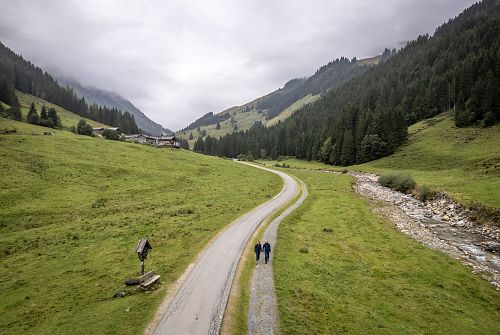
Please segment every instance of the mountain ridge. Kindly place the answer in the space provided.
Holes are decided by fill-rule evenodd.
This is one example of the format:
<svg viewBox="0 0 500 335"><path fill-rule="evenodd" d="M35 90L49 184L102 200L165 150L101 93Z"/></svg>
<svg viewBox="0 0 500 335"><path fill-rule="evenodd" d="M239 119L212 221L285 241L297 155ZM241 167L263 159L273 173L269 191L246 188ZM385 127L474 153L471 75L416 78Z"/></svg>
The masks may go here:
<svg viewBox="0 0 500 335"><path fill-rule="evenodd" d="M134 117L131 113L115 108L109 108L105 106L89 105L84 98L79 98L71 88L61 86L53 76L21 55L16 53L1 42L0 43L0 100L15 109L19 109L19 102L15 92L18 91L36 96L78 115L82 117L91 119L105 124L109 126L120 127L124 133L136 133L138 130Z"/></svg>
<svg viewBox="0 0 500 335"><path fill-rule="evenodd" d="M498 33L500 26L500 3L496 0L484 0L471 6L454 18L438 27L432 37L428 34L418 36L384 62L387 55L383 54L381 63L362 74L347 81L336 89L328 92L314 103L306 105L284 121L271 127L256 124L248 130L217 137L198 138L193 150L207 154L229 157L249 154L253 157L276 159L281 156L292 156L309 160L319 160L325 163L345 166L362 163L390 155L407 140L409 125L450 110L454 111L455 127L477 126L487 128L500 121L500 37Z"/></svg>
<svg viewBox="0 0 500 335"><path fill-rule="evenodd" d="M308 77L290 79L280 88L239 106L234 106L215 114L211 112L205 114L177 133L179 137L189 140L191 148L199 137L211 136L216 138L239 131L244 131L251 128L256 123L261 123L266 126L274 125L293 115L295 111L317 100L324 94L338 87L348 80L367 71L375 65L390 58L395 52L387 49L383 54L365 60L349 59L345 57L340 57L318 68L315 73Z"/></svg>

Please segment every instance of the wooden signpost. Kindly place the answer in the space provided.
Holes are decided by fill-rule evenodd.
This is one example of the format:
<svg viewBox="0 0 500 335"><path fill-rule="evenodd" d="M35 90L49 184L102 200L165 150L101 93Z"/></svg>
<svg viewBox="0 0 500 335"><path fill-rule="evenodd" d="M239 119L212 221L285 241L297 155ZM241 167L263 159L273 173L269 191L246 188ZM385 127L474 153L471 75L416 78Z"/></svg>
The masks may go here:
<svg viewBox="0 0 500 335"><path fill-rule="evenodd" d="M139 287L145 289L146 289L155 282L159 282L160 276L154 273L154 271L150 271L146 274L144 273L145 269L145 261L147 258L148 253L153 249L149 242L145 239L140 239L137 245L136 250L138 257L141 262L141 268L140 272L141 276L139 278Z"/></svg>

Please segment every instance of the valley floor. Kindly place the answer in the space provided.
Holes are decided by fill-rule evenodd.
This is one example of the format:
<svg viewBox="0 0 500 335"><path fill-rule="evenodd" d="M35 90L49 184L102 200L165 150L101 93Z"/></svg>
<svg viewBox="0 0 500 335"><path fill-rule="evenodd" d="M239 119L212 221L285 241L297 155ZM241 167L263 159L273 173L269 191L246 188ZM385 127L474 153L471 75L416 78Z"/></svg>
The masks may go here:
<svg viewBox="0 0 500 335"><path fill-rule="evenodd" d="M251 167L240 166L231 161L172 149L158 149L130 143L115 142L76 135L65 131L51 130L51 136L43 136L44 128L0 118L0 128L17 130L0 136L0 265L6 270L0 276L3 300L0 310L0 327L4 333L140 334L171 286L200 251L227 223L278 193L282 185L278 177ZM352 176L318 172L312 169L339 169L314 162L287 160L294 168L284 170L307 183L309 195L304 204L280 224L273 263L281 332L285 334L334 334L338 333L407 334L496 334L500 326L500 292L458 262L439 252L431 250L397 231L392 224L372 211L372 204L354 193ZM431 181L464 202L475 200L498 209L498 149L488 142L496 139L498 126L478 135L460 147L457 133L455 143L443 145L445 154L430 156L428 146L437 146L440 138L432 134L430 126L449 128L449 118L444 114L428 124L416 125L411 131L409 144L393 156L357 167L369 171L408 170L415 173L418 182ZM146 264L162 275L162 286L147 295L123 288L123 279L137 276L139 263L133 249L139 237L148 237L154 248ZM419 147L418 135L427 141L427 146ZM125 292L125 298L113 298L116 292ZM236 329L242 330L241 314Z"/></svg>

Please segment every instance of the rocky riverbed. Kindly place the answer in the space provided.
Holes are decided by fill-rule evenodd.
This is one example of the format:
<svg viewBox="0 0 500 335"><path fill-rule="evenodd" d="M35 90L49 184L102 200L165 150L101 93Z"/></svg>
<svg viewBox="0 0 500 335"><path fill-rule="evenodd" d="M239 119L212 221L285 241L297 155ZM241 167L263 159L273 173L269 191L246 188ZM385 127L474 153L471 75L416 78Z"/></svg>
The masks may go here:
<svg viewBox="0 0 500 335"><path fill-rule="evenodd" d="M500 229L493 226L475 224L468 219L468 210L445 195L440 195L431 201L422 202L410 195L404 194L382 186L377 181L379 176L365 173L353 172L349 174L357 178L354 188L357 193L373 200L380 201L388 204L388 206L377 206L375 211L388 218L394 223L397 229L433 249L441 251L457 259L470 268L472 272L481 275L500 291Z"/></svg>

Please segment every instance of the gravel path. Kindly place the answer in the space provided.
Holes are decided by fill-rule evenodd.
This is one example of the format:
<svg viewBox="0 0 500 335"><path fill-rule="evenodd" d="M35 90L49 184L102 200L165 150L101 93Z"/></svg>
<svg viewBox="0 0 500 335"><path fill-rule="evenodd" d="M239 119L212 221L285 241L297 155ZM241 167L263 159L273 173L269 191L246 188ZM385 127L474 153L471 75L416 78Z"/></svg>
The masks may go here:
<svg viewBox="0 0 500 335"><path fill-rule="evenodd" d="M253 272L251 283L249 308L248 317L248 331L250 335L271 335L279 333L278 324L278 315L272 266L273 255L276 248L277 233L278 227L282 220L302 204L308 194L305 183L300 183L303 191L299 199L293 205L286 209L283 213L273 220L264 233L261 243L267 239L271 245L272 250L268 264L265 265L263 255Z"/></svg>
<svg viewBox="0 0 500 335"><path fill-rule="evenodd" d="M164 302L154 325L148 328L153 329L153 334L174 334L179 335L189 334L194 335L219 334L222 320L236 268L243 250L255 230L261 222L281 208L298 193L298 186L293 178L282 172L264 168L255 165L247 164L279 175L284 180L284 186L282 191L272 199L254 209L236 220L218 235L215 239L186 271L179 282L174 293ZM147 329L146 333L150 333Z"/></svg>

